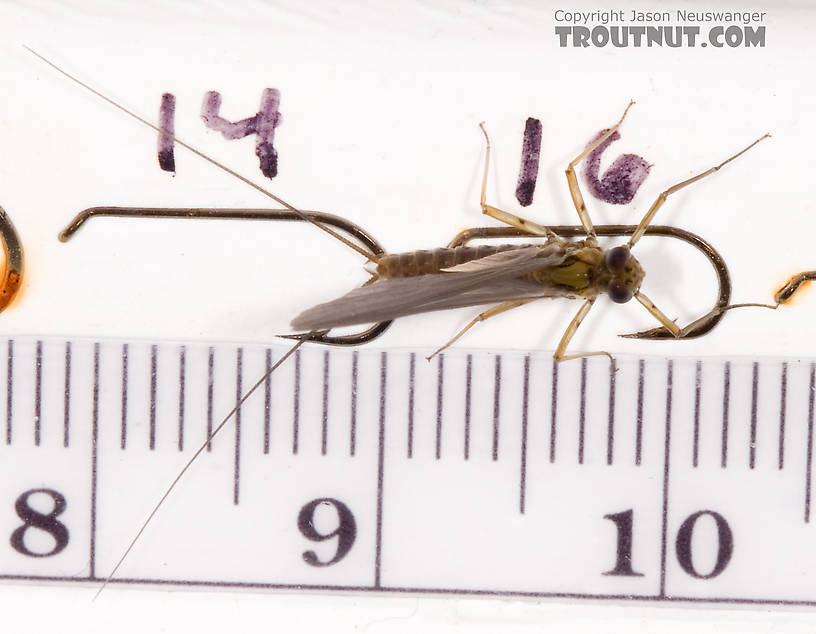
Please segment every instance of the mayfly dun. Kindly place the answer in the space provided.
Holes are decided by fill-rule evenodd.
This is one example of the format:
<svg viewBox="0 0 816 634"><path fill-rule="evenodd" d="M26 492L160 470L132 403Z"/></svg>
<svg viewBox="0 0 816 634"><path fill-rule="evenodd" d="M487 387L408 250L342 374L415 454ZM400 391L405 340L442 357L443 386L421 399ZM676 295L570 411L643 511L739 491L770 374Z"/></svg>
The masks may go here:
<svg viewBox="0 0 816 634"><path fill-rule="evenodd" d="M483 124L479 124L487 141L480 204L483 213L525 233L547 239L541 244L459 247L385 255L377 259L371 282L335 300L306 310L292 321L293 328L309 331L323 330L391 319L410 314L487 304L496 304L478 315L428 358L432 357L451 345L479 322L538 299L558 297L583 300L581 306L564 333L554 353L555 361L610 354L606 351L565 354L568 344L598 297L605 292L614 303L626 303L634 297L676 338L688 331L675 325L640 289L645 272L631 251L669 195L720 169L770 135L766 134L715 167L673 186L661 193L645 215L626 244L608 249L601 248L581 193L574 167L616 132L634 102L630 102L618 121L567 165L566 175L570 193L586 237L577 241L565 240L549 228L486 204L486 190L491 144Z"/></svg>
<svg viewBox="0 0 816 634"><path fill-rule="evenodd" d="M380 253L369 242L366 248L330 229L327 215L298 210L271 193L92 88L37 53L27 49L62 74L125 113L286 207L285 215L312 223L367 258L372 280L337 299L306 310L292 320L292 327L305 332L288 336L298 341L254 386L249 389L191 457L161 497L109 575L110 581L169 494L210 441L265 379L305 342L350 343L341 336L333 339L326 334L335 328L390 320L405 315L463 307L490 305L430 356L441 352L481 321L542 298L570 298L582 303L560 340L553 357L558 361L597 355L612 356L607 352L566 353L570 341L599 296L606 293L613 302L623 303L635 298L659 323L663 335L676 338L699 335L700 325L715 321L729 306L723 304L683 329L670 319L640 290L645 272L631 251L643 235L650 232L652 220L670 195L717 171L770 135L766 134L721 163L660 193L638 225L625 232L612 235L630 235L627 243L607 249L600 247L596 232L583 199L574 167L618 130L633 102L629 103L618 121L570 162L566 170L567 185L581 224L583 239L567 240L552 229L486 204L486 188L491 148L489 138L482 124L486 147L480 202L482 212L523 235L543 238L539 244L458 246L396 254ZM127 213L103 213L97 215L224 217L216 210L131 210ZM80 215L60 236L64 240L71 235L91 212ZM246 214L231 217L271 217L265 214L253 215L251 210L235 210ZM633 335L654 338L646 332Z"/></svg>

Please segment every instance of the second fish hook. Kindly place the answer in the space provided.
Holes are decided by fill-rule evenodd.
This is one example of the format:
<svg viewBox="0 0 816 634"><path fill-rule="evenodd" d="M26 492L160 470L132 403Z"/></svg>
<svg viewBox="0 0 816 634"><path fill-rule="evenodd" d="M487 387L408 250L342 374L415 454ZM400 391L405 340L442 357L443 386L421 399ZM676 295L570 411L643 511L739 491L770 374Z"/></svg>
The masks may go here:
<svg viewBox="0 0 816 634"><path fill-rule="evenodd" d="M58 236L60 242L67 242L89 219L97 217L149 218L231 219L293 221L303 222L310 219L335 227L363 246L375 257L385 254L383 247L365 230L344 218L319 211L303 211L299 213L290 210L210 208L158 208L100 206L86 209L78 213L70 223ZM385 321L376 324L358 333L346 335L330 335L324 330L294 337L328 345L349 346L364 344L380 336L390 325L392 321Z"/></svg>
<svg viewBox="0 0 816 634"><path fill-rule="evenodd" d="M712 265L718 284L717 299L712 309L685 328L681 336L676 337L663 326L621 336L642 339L688 339L703 336L709 332L720 322L729 306L732 285L727 266L721 255L706 240L691 232L671 226L655 225L647 228L644 235L665 237L682 240L701 252ZM180 208L162 208L101 206L82 210L58 236L64 242L71 238L86 221L94 217L230 219L293 221L304 221L303 217L289 210L250 209ZM365 247L375 257L385 254L385 249L364 229L344 218L323 212L303 211L306 216L341 230ZM328 335L325 331L308 334L308 340L318 343L344 346L365 344L381 335L393 322L384 320L359 333L336 336ZM464 246L474 239L493 239L530 236L519 230L511 227L479 227L465 230L456 235L448 247ZM595 229L598 236L631 236L638 227L634 225L596 225ZM583 227L559 225L550 227L557 235L564 237L577 237L584 234ZM288 338L300 339L307 335L283 335Z"/></svg>
<svg viewBox="0 0 816 634"><path fill-rule="evenodd" d="M4 310L19 291L22 281L24 265L22 245L16 230L5 210L0 206L0 239L5 257L5 261L2 274L0 278L0 311Z"/></svg>

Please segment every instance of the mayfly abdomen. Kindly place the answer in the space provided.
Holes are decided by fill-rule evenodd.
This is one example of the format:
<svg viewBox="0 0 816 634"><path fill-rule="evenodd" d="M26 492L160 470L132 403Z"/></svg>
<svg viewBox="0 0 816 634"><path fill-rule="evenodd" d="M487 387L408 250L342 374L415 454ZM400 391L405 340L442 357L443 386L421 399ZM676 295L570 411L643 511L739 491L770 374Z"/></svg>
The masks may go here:
<svg viewBox="0 0 816 634"><path fill-rule="evenodd" d="M520 245L504 244L506 245L489 245L449 247L385 255L378 260L376 272L380 278L398 278L440 273L444 269L511 249L518 249Z"/></svg>

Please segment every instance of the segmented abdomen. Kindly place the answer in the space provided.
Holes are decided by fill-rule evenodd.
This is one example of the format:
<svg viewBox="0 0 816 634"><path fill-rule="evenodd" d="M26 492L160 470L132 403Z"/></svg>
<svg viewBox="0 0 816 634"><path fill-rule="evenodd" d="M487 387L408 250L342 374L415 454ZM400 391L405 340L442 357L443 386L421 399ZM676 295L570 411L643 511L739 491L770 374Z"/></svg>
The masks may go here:
<svg viewBox="0 0 816 634"><path fill-rule="evenodd" d="M379 259L377 266L377 274L382 278L397 278L439 273L444 269L500 252L518 248L522 245L496 245L462 246L451 248L440 248L432 250L423 250L394 254L388 254Z"/></svg>

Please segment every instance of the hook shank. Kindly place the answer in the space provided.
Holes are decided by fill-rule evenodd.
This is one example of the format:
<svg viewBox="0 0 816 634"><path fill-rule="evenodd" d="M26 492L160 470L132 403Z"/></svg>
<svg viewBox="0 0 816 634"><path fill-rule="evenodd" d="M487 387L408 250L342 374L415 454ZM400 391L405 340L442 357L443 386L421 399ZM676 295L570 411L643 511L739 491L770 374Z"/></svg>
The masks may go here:
<svg viewBox="0 0 816 634"><path fill-rule="evenodd" d="M341 229L367 248L375 258L385 254L385 250L373 237L360 227L344 218L327 213L314 211L295 212L288 210L250 209L176 208L136 208L104 206L85 209L79 213L59 235L59 239L64 242L70 239L86 221L94 217L231 219L303 221L302 213L311 221L316 221ZM669 237L685 241L703 253L714 269L719 285L718 297L712 311L685 328L679 338L663 326L625 335L629 338L650 339L686 339L700 337L711 331L724 316L731 296L731 280L724 259L711 245L698 235L672 226L653 225L646 228L645 235ZM362 333L332 336L325 331L281 336L298 340L304 339L317 343L342 346L362 345L378 337L390 326L391 321L376 323ZM451 240L449 247L462 246L475 239L489 239L513 237L529 237L529 233L513 227L477 227L462 231ZM635 225L596 225L595 230L597 236L632 236L639 227ZM549 228L559 236L568 238L585 236L585 228L575 225L556 225ZM788 288L787 300L805 280L816 278L816 271L798 275L777 294ZM11 270L13 248L7 247L9 266ZM16 242L20 272L22 268L21 250ZM0 309L4 306L0 297Z"/></svg>
<svg viewBox="0 0 816 634"><path fill-rule="evenodd" d="M174 208L143 208L101 206L86 209L78 213L65 229L58 236L61 242L66 242L90 219L96 217L153 218L229 219L316 222L336 227L363 245L370 252L372 261L385 254L384 248L367 232L357 225L342 217L322 212L314 211L258 209ZM390 325L391 321L378 323L359 333L347 335L329 335L324 331L307 333L300 335L283 335L283 337L331 345L347 346L364 344L380 336Z"/></svg>

